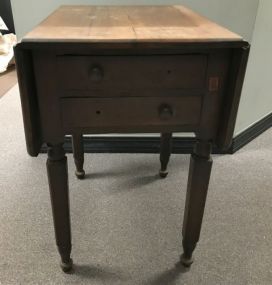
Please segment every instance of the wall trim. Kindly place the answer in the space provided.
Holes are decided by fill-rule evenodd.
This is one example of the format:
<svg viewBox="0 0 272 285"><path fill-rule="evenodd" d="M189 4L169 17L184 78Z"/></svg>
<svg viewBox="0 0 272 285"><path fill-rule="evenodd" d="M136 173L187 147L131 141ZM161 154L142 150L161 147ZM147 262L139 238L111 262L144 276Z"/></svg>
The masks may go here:
<svg viewBox="0 0 272 285"><path fill-rule="evenodd" d="M233 138L232 146L231 149L231 153L235 153L253 140L271 127L272 127L272 112L266 116L245 130Z"/></svg>
<svg viewBox="0 0 272 285"><path fill-rule="evenodd" d="M159 137L110 137L100 137L84 137L84 149L86 153L159 153L160 141ZM272 113L271 113L235 137L234 138L231 146L228 151L224 152L220 151L215 145L212 152L215 154L233 154L239 150L261 134L272 126ZM172 153L181 154L187 154L191 153L196 139L192 137L180 137L173 139L173 148ZM71 136L66 136L64 147L67 153L71 153L72 149ZM41 151L43 153L47 151L46 145L43 145Z"/></svg>

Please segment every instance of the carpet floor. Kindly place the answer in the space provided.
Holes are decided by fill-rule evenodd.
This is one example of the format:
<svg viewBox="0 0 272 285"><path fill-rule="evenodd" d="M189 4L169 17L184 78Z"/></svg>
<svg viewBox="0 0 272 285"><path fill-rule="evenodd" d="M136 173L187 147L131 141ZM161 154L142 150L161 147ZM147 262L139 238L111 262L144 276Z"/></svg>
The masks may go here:
<svg viewBox="0 0 272 285"><path fill-rule="evenodd" d="M47 178L45 169L46 155L41 155L37 158L31 158L26 153L18 89L16 85L9 93L0 100L0 248L0 284L57 284L162 285L232 284L255 285L268 285L272 283L272 130L268 131L234 155L214 156L214 163L200 242L195 252L195 262L189 272L176 265L182 251L181 234L189 160L189 155L172 155L169 167L170 173L166 180L158 180L157 173L159 166L158 155L150 154L86 154L85 169L88 177L83 181L79 181L75 178L72 156L68 155L73 246L72 254L75 264L75 272L72 276L62 273L58 265L59 259L55 245Z"/></svg>

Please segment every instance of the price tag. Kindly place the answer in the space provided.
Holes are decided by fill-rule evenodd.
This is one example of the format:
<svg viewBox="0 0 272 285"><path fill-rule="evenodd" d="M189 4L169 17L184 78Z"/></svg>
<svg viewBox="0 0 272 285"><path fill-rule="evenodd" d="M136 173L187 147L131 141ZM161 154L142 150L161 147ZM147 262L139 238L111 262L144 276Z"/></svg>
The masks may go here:
<svg viewBox="0 0 272 285"><path fill-rule="evenodd" d="M0 16L0 30L8 30L8 29L2 18Z"/></svg>

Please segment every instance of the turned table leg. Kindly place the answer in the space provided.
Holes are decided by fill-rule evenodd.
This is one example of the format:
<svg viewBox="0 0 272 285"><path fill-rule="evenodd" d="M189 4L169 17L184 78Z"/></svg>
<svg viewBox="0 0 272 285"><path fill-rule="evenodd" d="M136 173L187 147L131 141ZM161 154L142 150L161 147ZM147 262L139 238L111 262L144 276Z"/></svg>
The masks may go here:
<svg viewBox="0 0 272 285"><path fill-rule="evenodd" d="M64 272L70 271L72 267L72 259L70 258L71 250L71 237L70 216L69 203L68 182L67 159L62 144L58 145L48 145L48 152L47 169L49 184L50 194L52 207L53 217L55 232L56 242L61 258L61 266Z"/></svg>
<svg viewBox="0 0 272 285"><path fill-rule="evenodd" d="M160 177L162 178L166 178L168 174L167 167L170 158L172 146L172 133L163 133L162 132L161 137L160 156L161 168L159 172Z"/></svg>
<svg viewBox="0 0 272 285"><path fill-rule="evenodd" d="M72 138L73 146L73 154L76 167L76 169L75 173L78 179L83 179L85 176L85 172L83 168L84 160L84 153L83 136L80 134L73 134Z"/></svg>
<svg viewBox="0 0 272 285"><path fill-rule="evenodd" d="M211 143L204 141L197 141L194 151L191 157L187 190L186 202L185 206L183 226L183 246L184 252L181 258L181 263L185 266L189 267L193 263L193 259L192 255L197 243L199 240L201 228L205 205L208 188L212 165L212 160L210 156L211 150Z"/></svg>

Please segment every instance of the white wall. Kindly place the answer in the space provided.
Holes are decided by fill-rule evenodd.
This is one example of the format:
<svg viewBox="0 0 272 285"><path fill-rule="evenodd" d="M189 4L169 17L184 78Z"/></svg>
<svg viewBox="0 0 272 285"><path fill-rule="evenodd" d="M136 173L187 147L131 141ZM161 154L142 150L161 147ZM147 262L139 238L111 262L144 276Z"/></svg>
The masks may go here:
<svg viewBox="0 0 272 285"><path fill-rule="evenodd" d="M269 52L269 47L272 51L272 41L271 37L272 33L272 18L269 14L272 9L272 0L186 0L175 1L163 0L89 0L11 0L15 24L16 31L19 38L29 31L49 14L59 6L63 4L98 4L127 5L132 4L143 5L154 4L158 5L165 4L184 4L213 20L242 35L246 40L251 41L254 29L257 12L258 14L257 20L247 74L240 107L236 129L236 134L240 132L272 111L272 96L270 96L269 79L269 67L272 66L272 57ZM260 1L260 8L258 12L258 7Z"/></svg>
<svg viewBox="0 0 272 285"><path fill-rule="evenodd" d="M236 135L268 114L272 112L272 96L271 92L272 74L271 70L272 64L272 2L271 0L260 0L260 1L252 43L251 52L245 81L238 116L236 127Z"/></svg>

